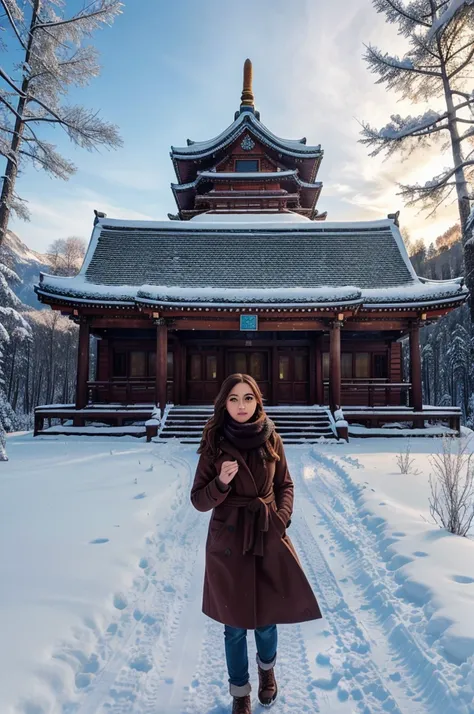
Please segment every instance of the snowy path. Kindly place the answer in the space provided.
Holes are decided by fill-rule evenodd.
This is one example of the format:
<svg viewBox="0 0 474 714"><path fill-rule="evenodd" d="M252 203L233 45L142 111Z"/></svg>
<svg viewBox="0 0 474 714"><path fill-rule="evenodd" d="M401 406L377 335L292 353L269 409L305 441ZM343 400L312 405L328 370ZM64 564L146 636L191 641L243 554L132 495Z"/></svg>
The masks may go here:
<svg viewBox="0 0 474 714"><path fill-rule="evenodd" d="M287 447L287 454L296 492L295 513L289 532L320 604L324 619L299 625L279 627L279 655L276 669L281 697L272 710L277 714L328 712L335 714L474 714L472 668L449 661L439 642L440 635L429 625L429 611L422 597L414 597L399 571L408 558L394 557L388 547L405 534L395 531L390 538L381 535L380 521L366 510L362 497L364 485L357 485L349 474L359 463L340 448ZM53 655L74 673L76 691L73 697L58 689L57 714L227 714L230 702L224 659L223 627L201 615L204 550L208 517L193 510L188 499L196 458L193 448L156 447L160 459L174 468L179 480L170 507L156 524L140 563L141 572L128 592L115 594L116 613L103 635L97 634L92 656L77 642L69 648L64 645ZM254 712L264 712L257 702L254 634L249 632L249 654ZM413 561L426 555L420 550L412 554ZM77 660L84 662L78 673ZM33 714L47 714L42 708Z"/></svg>

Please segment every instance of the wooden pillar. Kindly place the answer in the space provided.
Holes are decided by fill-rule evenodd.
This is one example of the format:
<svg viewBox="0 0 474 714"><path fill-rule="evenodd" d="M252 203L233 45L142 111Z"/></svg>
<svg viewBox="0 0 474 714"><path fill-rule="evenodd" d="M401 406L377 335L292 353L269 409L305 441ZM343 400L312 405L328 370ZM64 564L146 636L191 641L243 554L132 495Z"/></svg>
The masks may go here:
<svg viewBox="0 0 474 714"><path fill-rule="evenodd" d="M175 343L174 348L173 378L173 400L175 405L181 404L181 374L182 346L179 340L179 333L178 338Z"/></svg>
<svg viewBox="0 0 474 714"><path fill-rule="evenodd" d="M322 353L323 355L323 338L322 334L317 336L315 343L315 363L316 403L320 405L324 405L324 391L323 368Z"/></svg>
<svg viewBox="0 0 474 714"><path fill-rule="evenodd" d="M333 412L341 406L341 322L335 321L330 324L330 355L329 364L330 368L329 387L330 407Z"/></svg>
<svg viewBox="0 0 474 714"><path fill-rule="evenodd" d="M274 333L273 344L271 350L271 372L272 388L271 393L272 395L271 400L272 398L271 405L277 405L279 400L279 355L277 343L276 338Z"/></svg>
<svg viewBox="0 0 474 714"><path fill-rule="evenodd" d="M315 341L311 340L309 345L308 354L309 360L308 358L309 369L308 382L309 386L308 391L308 397L307 402L310 406L316 404L316 377L315 354Z"/></svg>
<svg viewBox="0 0 474 714"><path fill-rule="evenodd" d="M182 343L181 359L180 382L181 386L180 391L180 404L185 405L188 403L187 389L187 385L188 353L186 345Z"/></svg>
<svg viewBox="0 0 474 714"><path fill-rule="evenodd" d="M417 411L422 410L422 383L421 360L419 334L420 326L418 322L414 322L410 324L409 335L410 363L411 400L411 406Z"/></svg>
<svg viewBox="0 0 474 714"><path fill-rule="evenodd" d="M166 406L167 396L167 362L168 340L167 326L164 318L160 318L154 321L157 327L156 338L156 383L155 387L156 403L160 408L162 415Z"/></svg>
<svg viewBox="0 0 474 714"><path fill-rule="evenodd" d="M78 346L77 369L76 394L76 408L81 409L86 407L88 403L88 388L87 384L89 376L89 345L90 327L86 317L81 317L79 325L79 341Z"/></svg>

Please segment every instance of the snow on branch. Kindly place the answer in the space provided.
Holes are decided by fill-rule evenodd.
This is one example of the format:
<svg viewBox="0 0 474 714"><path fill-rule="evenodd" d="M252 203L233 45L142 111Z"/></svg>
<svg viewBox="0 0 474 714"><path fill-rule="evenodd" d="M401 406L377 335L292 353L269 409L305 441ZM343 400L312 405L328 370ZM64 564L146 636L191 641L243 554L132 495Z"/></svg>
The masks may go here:
<svg viewBox="0 0 474 714"><path fill-rule="evenodd" d="M427 138L432 138L441 131L448 129L447 114L440 114L429 109L425 114L415 117L408 116L404 118L399 115L392 115L390 123L378 130L366 123L362 123L363 129L361 143L374 148L371 155L375 156L385 149L390 156L395 150L403 148L410 149L414 148L413 143L418 146L427 144ZM415 140L411 144L403 141L407 139Z"/></svg>
<svg viewBox="0 0 474 714"><path fill-rule="evenodd" d="M385 83L389 90L401 91L403 96L414 100L427 98L432 92L433 84L438 86L442 79L442 74L435 56L427 54L424 48L418 46L401 58L383 52L377 47L367 44L364 58L372 72L378 76L376 84Z"/></svg>
<svg viewBox="0 0 474 714"><path fill-rule="evenodd" d="M433 23L428 33L428 39L432 39L436 35L441 36L445 30L457 14L464 10L466 10L469 6L474 7L474 0L451 0L441 9L437 18Z"/></svg>
<svg viewBox="0 0 474 714"><path fill-rule="evenodd" d="M376 47L372 45L366 45L367 52L365 58L373 70L377 70L379 72L385 68L386 73L392 70L400 70L404 71L416 69L411 58L407 57L401 59L397 56L392 56L387 53L383 53Z"/></svg>
<svg viewBox="0 0 474 714"><path fill-rule="evenodd" d="M400 190L399 194L408 206L421 205L421 209L433 209L430 215L434 215L436 211L447 199L452 194L456 187L456 183L455 176L457 171L461 171L474 165L474 160L465 160L457 169L450 167L445 169L438 175L429 180L423 184L419 184L409 185L399 184ZM469 198L467 194L463 197L467 200Z"/></svg>
<svg viewBox="0 0 474 714"><path fill-rule="evenodd" d="M95 3L94 9L90 10L91 4L70 18L64 18L57 15L50 9L50 21L46 22L42 21L35 22L33 30L46 29L55 34L58 39L60 38L62 42L70 42L77 45L82 41L84 35L90 35L103 24L111 25L117 15L121 14L123 3L118 0L101 0Z"/></svg>
<svg viewBox="0 0 474 714"><path fill-rule="evenodd" d="M63 157L55 150L55 146L36 137L35 141L27 142L28 147L19 150L21 155L29 158L36 164L54 177L67 180L75 173L76 169L75 165Z"/></svg>
<svg viewBox="0 0 474 714"><path fill-rule="evenodd" d="M389 23L395 24L399 24L402 32L405 36L412 33L417 27L430 27L431 23L431 17L430 13L424 12L424 7L412 2L408 5L401 0L374 0L373 4L377 12L385 14Z"/></svg>

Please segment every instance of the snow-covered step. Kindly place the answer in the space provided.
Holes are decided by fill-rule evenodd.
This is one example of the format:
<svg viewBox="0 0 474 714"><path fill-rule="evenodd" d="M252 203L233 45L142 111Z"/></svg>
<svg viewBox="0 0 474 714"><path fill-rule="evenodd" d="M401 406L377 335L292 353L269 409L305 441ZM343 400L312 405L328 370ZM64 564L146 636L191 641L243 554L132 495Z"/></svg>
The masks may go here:
<svg viewBox="0 0 474 714"><path fill-rule="evenodd" d="M313 443L322 437L330 439L336 438L331 415L328 408L303 406L299 408L293 407L266 407L266 413L275 423L277 429L286 443ZM199 443L204 426L213 413L213 407L193 407L177 406L169 409L159 435L158 439L167 439L176 438L186 443Z"/></svg>

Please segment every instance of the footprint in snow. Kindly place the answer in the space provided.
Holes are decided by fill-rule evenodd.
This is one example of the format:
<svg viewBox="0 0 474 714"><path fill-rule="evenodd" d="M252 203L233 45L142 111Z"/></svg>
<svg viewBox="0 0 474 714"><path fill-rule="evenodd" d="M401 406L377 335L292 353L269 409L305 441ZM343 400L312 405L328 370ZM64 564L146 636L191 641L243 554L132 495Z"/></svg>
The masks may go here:
<svg viewBox="0 0 474 714"><path fill-rule="evenodd" d="M140 493L135 496L134 495L134 500L137 500L142 499L146 497L146 492L141 492L143 493Z"/></svg>
<svg viewBox="0 0 474 714"><path fill-rule="evenodd" d="M149 672L153 667L151 660L145 656L141 656L131 660L129 664L130 668L138 671L145 672Z"/></svg>
<svg viewBox="0 0 474 714"><path fill-rule="evenodd" d="M97 538L88 542L91 544L101 544L109 542L109 539L107 538Z"/></svg>
<svg viewBox="0 0 474 714"><path fill-rule="evenodd" d="M117 609L122 610L123 610L128 606L128 602L127 599L123 593L116 593L114 596L114 605Z"/></svg>
<svg viewBox="0 0 474 714"><path fill-rule="evenodd" d="M453 575L452 580L458 583L467 584L474 583L474 578L468 576L460 575Z"/></svg>

